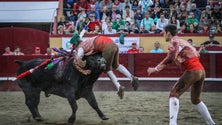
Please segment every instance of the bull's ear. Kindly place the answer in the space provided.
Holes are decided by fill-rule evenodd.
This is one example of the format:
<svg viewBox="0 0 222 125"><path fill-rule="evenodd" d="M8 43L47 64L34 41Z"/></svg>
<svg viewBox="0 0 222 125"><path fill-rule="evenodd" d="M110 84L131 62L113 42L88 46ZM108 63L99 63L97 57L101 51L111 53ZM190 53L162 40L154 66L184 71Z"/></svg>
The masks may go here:
<svg viewBox="0 0 222 125"><path fill-rule="evenodd" d="M14 60L14 63L16 63L20 65L21 65L25 62L24 61L18 60Z"/></svg>

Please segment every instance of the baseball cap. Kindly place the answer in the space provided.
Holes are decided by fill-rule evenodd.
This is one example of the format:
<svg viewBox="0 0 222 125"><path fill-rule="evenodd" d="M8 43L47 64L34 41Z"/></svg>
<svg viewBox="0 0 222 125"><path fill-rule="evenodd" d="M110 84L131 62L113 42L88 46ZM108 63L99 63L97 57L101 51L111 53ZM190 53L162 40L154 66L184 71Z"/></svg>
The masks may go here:
<svg viewBox="0 0 222 125"><path fill-rule="evenodd" d="M137 43L135 42L133 42L132 45L137 45Z"/></svg>
<svg viewBox="0 0 222 125"><path fill-rule="evenodd" d="M35 47L35 50L40 50L40 47Z"/></svg>

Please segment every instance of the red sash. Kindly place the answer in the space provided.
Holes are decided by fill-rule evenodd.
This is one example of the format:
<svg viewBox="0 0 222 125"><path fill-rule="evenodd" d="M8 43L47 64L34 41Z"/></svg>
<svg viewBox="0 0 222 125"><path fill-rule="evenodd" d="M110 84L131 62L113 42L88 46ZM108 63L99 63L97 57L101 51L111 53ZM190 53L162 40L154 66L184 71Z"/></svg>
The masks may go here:
<svg viewBox="0 0 222 125"><path fill-rule="evenodd" d="M193 57L188 59L183 63L183 66L186 71L187 70L204 70L204 68L200 62L198 57Z"/></svg>

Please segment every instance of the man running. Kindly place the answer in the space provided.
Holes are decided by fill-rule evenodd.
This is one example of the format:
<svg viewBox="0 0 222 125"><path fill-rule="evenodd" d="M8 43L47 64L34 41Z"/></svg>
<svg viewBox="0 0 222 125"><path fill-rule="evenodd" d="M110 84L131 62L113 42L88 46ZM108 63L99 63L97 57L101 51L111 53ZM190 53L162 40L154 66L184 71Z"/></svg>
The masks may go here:
<svg viewBox="0 0 222 125"><path fill-rule="evenodd" d="M81 73L86 74L84 75L90 74L91 71L82 69L85 65L85 62L82 61L83 56L86 55L86 56L91 55L95 53L99 53L101 52L107 63L106 64L106 68L104 72L105 72L114 84L116 87L118 91L117 93L121 100L123 98L124 94L124 86L121 86L112 70L113 69L115 69L122 73L130 79L134 90L137 90L138 86L138 78L132 75L123 65L119 64L119 48L115 43L113 40L108 37L102 36L96 36L88 39L83 42L81 39L82 37L82 33L80 33L80 37L78 34L74 34L70 41L76 48L76 54L74 64Z"/></svg>
<svg viewBox="0 0 222 125"><path fill-rule="evenodd" d="M164 35L166 42L169 42L168 51L168 55L155 67L149 67L147 70L149 76L153 73L158 72L162 70L169 64L173 62L174 62L178 65L184 67L185 71L178 81L176 82L171 91L169 97L169 116L170 118L169 125L177 125L177 118L179 110L179 98L190 86L191 88L191 100L192 102L205 120L207 125L215 125L215 123L212 119L210 114L205 104L200 100L200 96L202 89L204 81L205 75L205 71L202 65L199 60L199 54L193 46L192 46L186 41L182 39L177 36L177 29L176 25L167 25L164 29Z"/></svg>

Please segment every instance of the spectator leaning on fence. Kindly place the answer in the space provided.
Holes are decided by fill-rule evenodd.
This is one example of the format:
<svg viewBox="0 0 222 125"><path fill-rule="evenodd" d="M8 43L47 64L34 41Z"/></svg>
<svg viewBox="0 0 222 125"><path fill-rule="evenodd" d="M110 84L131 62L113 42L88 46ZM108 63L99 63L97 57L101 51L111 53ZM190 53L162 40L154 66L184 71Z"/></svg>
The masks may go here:
<svg viewBox="0 0 222 125"><path fill-rule="evenodd" d="M218 41L214 40L214 34L210 34L209 36L209 40L202 43L201 45L208 46L219 46L220 44Z"/></svg>
<svg viewBox="0 0 222 125"><path fill-rule="evenodd" d="M37 55L43 55L41 52L41 48L37 46L36 46L33 54L31 54L36 56Z"/></svg>
<svg viewBox="0 0 222 125"><path fill-rule="evenodd" d="M139 49L139 53L144 53L144 47L140 46Z"/></svg>
<svg viewBox="0 0 222 125"><path fill-rule="evenodd" d="M126 52L128 53L139 53L139 49L137 49L137 43L135 42L133 42L131 47L133 47Z"/></svg>
<svg viewBox="0 0 222 125"><path fill-rule="evenodd" d="M163 51L160 47L160 44L157 40L154 44L154 49L151 50L150 53L163 53Z"/></svg>
<svg viewBox="0 0 222 125"><path fill-rule="evenodd" d="M18 46L17 45L14 49L14 55L20 56L21 55L25 55L23 54L25 53L21 52L21 48Z"/></svg>
<svg viewBox="0 0 222 125"><path fill-rule="evenodd" d="M189 45L192 45L193 47L197 46L193 43L193 40L192 39L188 39L187 42L191 44Z"/></svg>
<svg viewBox="0 0 222 125"><path fill-rule="evenodd" d="M52 49L51 48L47 48L46 51L46 52L47 53L43 54L47 56L54 55L56 54L52 53Z"/></svg>
<svg viewBox="0 0 222 125"><path fill-rule="evenodd" d="M13 55L15 54L11 51L9 46L7 44L4 49L5 51L2 55L4 56Z"/></svg>

